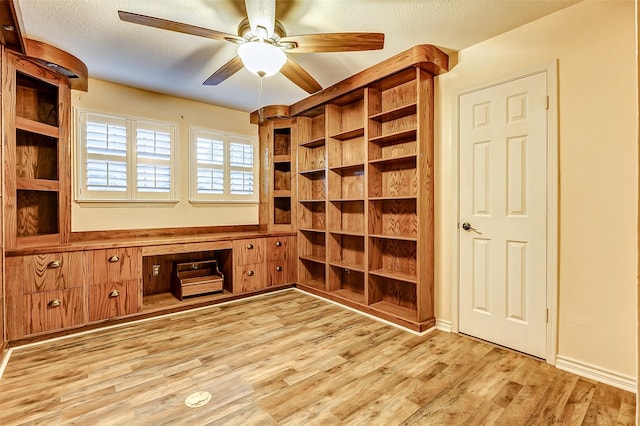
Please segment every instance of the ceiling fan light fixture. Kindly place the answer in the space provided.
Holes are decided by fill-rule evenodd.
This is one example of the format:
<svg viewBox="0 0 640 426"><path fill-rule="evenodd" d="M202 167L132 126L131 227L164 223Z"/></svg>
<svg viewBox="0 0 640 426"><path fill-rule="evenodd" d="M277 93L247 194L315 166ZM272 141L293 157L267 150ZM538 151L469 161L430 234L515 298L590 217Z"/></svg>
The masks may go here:
<svg viewBox="0 0 640 426"><path fill-rule="evenodd" d="M258 41L242 43L238 48L238 53L245 67L252 73L260 77L268 77L273 75L280 71L280 70L287 60L286 55L281 49L269 43Z"/></svg>

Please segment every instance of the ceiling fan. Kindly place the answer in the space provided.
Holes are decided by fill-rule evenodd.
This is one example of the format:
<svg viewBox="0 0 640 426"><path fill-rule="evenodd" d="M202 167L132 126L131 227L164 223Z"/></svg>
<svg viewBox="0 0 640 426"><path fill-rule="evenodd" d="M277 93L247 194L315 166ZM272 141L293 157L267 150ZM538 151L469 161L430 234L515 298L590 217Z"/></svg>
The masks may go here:
<svg viewBox="0 0 640 426"><path fill-rule="evenodd" d="M214 72L203 84L208 85L218 85L244 67L260 77L268 76L280 72L292 82L309 93L314 93L322 89L321 85L304 69L286 54L291 53L334 52L376 50L382 49L384 45L384 34L359 32L329 33L288 36L281 22L275 18L276 4L275 0L245 0L247 16L239 23L237 35L155 17L123 11L117 11L121 20L142 25L238 44L238 55Z"/></svg>

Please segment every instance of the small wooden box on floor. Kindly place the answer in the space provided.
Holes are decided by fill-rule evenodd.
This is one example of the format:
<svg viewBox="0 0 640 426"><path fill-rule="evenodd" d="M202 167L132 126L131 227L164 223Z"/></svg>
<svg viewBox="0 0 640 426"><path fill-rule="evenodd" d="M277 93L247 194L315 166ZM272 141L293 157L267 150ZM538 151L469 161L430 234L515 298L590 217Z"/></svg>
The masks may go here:
<svg viewBox="0 0 640 426"><path fill-rule="evenodd" d="M217 260L208 260L204 261L190 262L173 264L173 269L172 292L181 301L184 297L205 294L223 290L223 285L224 279L223 274L218 270Z"/></svg>

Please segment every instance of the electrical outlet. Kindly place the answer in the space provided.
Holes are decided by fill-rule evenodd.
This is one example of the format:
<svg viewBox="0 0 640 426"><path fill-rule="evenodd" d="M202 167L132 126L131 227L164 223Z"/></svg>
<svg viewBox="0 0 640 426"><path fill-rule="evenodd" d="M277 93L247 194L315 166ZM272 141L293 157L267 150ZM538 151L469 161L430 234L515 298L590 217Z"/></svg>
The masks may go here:
<svg viewBox="0 0 640 426"><path fill-rule="evenodd" d="M158 276L160 272L160 265L153 265L152 268L152 276Z"/></svg>

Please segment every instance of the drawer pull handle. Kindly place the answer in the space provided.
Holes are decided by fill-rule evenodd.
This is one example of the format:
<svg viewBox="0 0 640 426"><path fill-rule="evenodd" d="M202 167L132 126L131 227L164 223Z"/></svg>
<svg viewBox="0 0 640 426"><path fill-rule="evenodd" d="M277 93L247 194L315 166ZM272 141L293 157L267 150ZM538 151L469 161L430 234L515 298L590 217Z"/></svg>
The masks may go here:
<svg viewBox="0 0 640 426"><path fill-rule="evenodd" d="M276 266L275 269L277 272L281 272L283 268L281 267L283 266Z"/></svg>
<svg viewBox="0 0 640 426"><path fill-rule="evenodd" d="M111 291L109 295L110 298L114 298L119 297L120 293L119 291L114 289L114 290Z"/></svg>
<svg viewBox="0 0 640 426"><path fill-rule="evenodd" d="M250 243L245 247L250 250L254 248L254 245Z"/></svg>
<svg viewBox="0 0 640 426"><path fill-rule="evenodd" d="M282 246L282 242L280 241L276 241L275 245L277 246L275 247L280 247Z"/></svg>
<svg viewBox="0 0 640 426"><path fill-rule="evenodd" d="M108 260L109 262L114 263L119 261L120 260L119 256L115 255L113 256L111 256Z"/></svg>
<svg viewBox="0 0 640 426"><path fill-rule="evenodd" d="M47 265L48 270L49 269L53 269L60 268L62 263L58 260L54 260L56 261L49 262Z"/></svg>
<svg viewBox="0 0 640 426"><path fill-rule="evenodd" d="M253 270L249 270L248 272L247 270L247 274L248 276L252 276L254 275L254 271Z"/></svg>
<svg viewBox="0 0 640 426"><path fill-rule="evenodd" d="M50 307L59 307L61 304L61 300L59 299L54 299L50 301L49 300L48 305Z"/></svg>

